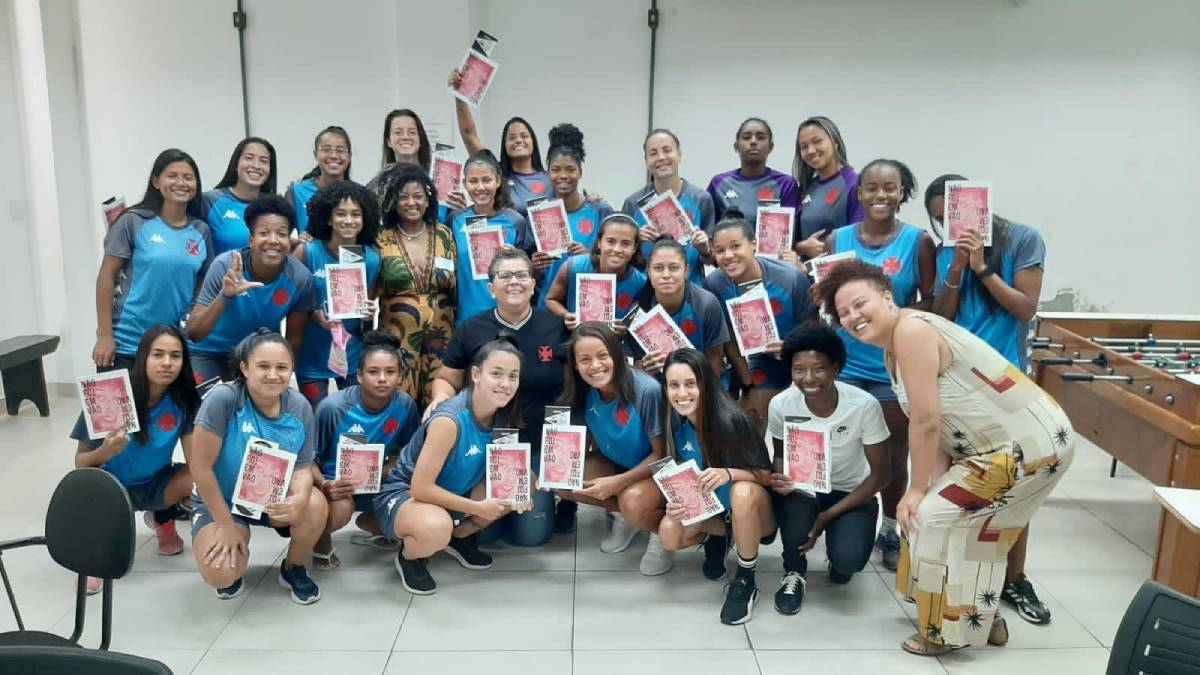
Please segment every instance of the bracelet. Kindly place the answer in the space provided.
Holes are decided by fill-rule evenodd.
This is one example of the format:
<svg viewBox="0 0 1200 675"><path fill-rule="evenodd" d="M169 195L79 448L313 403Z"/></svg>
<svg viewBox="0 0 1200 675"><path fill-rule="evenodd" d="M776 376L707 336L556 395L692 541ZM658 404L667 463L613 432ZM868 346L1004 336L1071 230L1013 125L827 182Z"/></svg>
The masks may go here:
<svg viewBox="0 0 1200 675"><path fill-rule="evenodd" d="M729 468L726 468L727 473L729 480L730 483L734 482L733 481L731 471Z"/></svg>
<svg viewBox="0 0 1200 675"><path fill-rule="evenodd" d="M948 280L944 282L944 287L956 290L960 288L960 285L950 284Z"/></svg>

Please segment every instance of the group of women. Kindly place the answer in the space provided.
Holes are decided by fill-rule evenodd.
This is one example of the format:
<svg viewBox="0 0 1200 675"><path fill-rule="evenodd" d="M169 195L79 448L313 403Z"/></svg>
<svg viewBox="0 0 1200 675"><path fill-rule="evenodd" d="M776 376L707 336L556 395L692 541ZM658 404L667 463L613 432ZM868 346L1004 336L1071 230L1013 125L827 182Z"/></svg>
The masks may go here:
<svg viewBox="0 0 1200 675"><path fill-rule="evenodd" d="M640 567L646 576L668 572L674 551L702 544L706 578L730 580L719 618L728 625L748 621L759 596L754 574L759 548L781 536L785 571L773 600L779 613L796 614L805 598L808 552L824 535L829 579L847 584L878 548L903 595L918 604L921 627L903 648L924 655L1008 638L996 604L1003 599L1034 623L1050 619L1022 571L1028 520L1071 461L1074 434L1060 409L1024 376L1024 332L1039 295L1045 250L1035 229L997 218L992 246L970 233L954 246L939 246L945 175L924 192L932 233L898 220L898 208L916 194L916 179L902 162L880 158L855 171L834 121L816 116L798 125L792 175L768 168L774 133L764 119L746 119L734 135L739 168L713 177L705 191L681 177L681 139L665 128L649 133L642 145L650 182L630 195L619 212L583 188L584 136L570 123L552 128L544 157L531 124L516 116L502 127L499 160L484 147L468 106L457 102L459 129L468 152L460 191L439 200L429 177L432 150L421 120L411 109L390 112L382 130L384 164L366 186L350 181L352 146L346 130L330 125L314 138L315 169L277 195L276 148L258 136L239 142L216 189L203 193L196 163L182 150L164 150L154 163L143 200L122 214L107 234L97 286L96 367L129 369L141 431L90 441L80 421L76 465L104 467L120 479L156 534L160 555L183 551L175 519L191 518L193 556L204 580L224 599L241 593L252 526L270 527L291 540L277 580L300 605L321 598L309 570L341 566L330 536L357 515L354 543L393 551L401 582L411 594L436 592L425 560L442 550L470 570L493 564L480 545L496 539L533 547L575 529L577 503L609 512L602 552L623 552L643 530L650 534ZM485 450L495 429L515 428L537 457L547 405L569 405L573 421L589 429L582 490L535 490L526 504L485 497ZM238 470L251 437L272 441L296 459L287 495L253 519L231 506ZM798 414L830 426L829 493L796 491L782 468L784 419ZM715 491L726 513L685 527L683 506L667 502L652 480L651 465L664 457L697 461L700 488ZM324 270L351 246L361 246L373 304L357 319L330 319ZM766 292L779 336L762 354L743 356L732 339L726 302L754 288ZM336 476L336 447L345 435L389 449L381 491L365 496ZM526 218L528 202L544 196L564 200L572 239L565 257L537 251ZM777 259L756 255L754 213L764 200L797 209L794 248ZM628 334L627 315L661 305L691 343L685 350L645 353ZM579 322L574 279L585 272L616 276L616 322ZM660 236L638 210L646 197L672 191L696 226L686 242ZM501 230L504 243L480 280L470 265L465 229L482 219ZM814 287L806 263L816 256L850 251L857 255ZM171 463L178 442L187 463Z"/></svg>

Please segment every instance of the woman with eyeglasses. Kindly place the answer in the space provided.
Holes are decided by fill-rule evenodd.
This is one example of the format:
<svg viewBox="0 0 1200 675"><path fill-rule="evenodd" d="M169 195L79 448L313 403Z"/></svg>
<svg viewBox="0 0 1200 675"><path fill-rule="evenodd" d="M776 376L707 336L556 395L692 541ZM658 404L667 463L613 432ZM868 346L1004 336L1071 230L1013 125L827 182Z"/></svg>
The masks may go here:
<svg viewBox="0 0 1200 675"><path fill-rule="evenodd" d="M303 176L301 180L288 185L284 197L296 212L296 231L302 235L306 233L308 220L306 206L309 199L320 189L328 186L339 180L350 180L352 150L350 138L347 131L339 126L328 126L315 137L313 155L317 163L313 169Z"/></svg>

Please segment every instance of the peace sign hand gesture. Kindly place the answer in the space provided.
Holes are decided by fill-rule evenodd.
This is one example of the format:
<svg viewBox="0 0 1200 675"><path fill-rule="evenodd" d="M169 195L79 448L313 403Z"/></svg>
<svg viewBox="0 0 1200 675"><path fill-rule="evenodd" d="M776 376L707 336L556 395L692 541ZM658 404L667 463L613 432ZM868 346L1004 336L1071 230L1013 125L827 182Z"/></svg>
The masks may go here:
<svg viewBox="0 0 1200 675"><path fill-rule="evenodd" d="M222 279L221 293L227 298L233 298L250 289L264 286L261 282L251 282L244 277L242 260L240 251L233 251L231 259L231 266Z"/></svg>

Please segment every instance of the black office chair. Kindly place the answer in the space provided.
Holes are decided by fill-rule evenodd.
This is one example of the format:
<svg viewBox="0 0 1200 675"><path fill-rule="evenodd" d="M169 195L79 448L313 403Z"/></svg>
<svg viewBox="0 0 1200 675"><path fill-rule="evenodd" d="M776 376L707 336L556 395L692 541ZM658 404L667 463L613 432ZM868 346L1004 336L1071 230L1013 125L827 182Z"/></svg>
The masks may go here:
<svg viewBox="0 0 1200 675"><path fill-rule="evenodd" d="M45 535L0 542L0 572L19 630L0 634L0 646L11 645L77 647L84 628L87 576L103 579L103 605L101 650L108 650L111 636L113 581L126 575L132 566L136 539L132 507L125 489L114 476L95 467L72 470L60 481L47 508ZM2 558L4 551L44 544L56 563L78 574L74 631L69 638L46 632L26 630Z"/></svg>
<svg viewBox="0 0 1200 675"><path fill-rule="evenodd" d="M1128 673L1159 673L1177 675L1200 675L1200 601L1153 581L1148 580L1142 586L1131 602L1120 624L1113 642L1106 675L1124 675Z"/></svg>
<svg viewBox="0 0 1200 675"><path fill-rule="evenodd" d="M0 646L0 675L36 673L40 675L77 675L84 672L90 675L174 675L166 665L151 659L113 652L69 647L32 646L22 645L18 646Z"/></svg>

